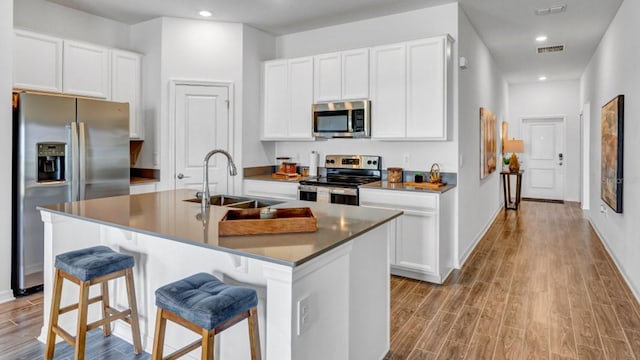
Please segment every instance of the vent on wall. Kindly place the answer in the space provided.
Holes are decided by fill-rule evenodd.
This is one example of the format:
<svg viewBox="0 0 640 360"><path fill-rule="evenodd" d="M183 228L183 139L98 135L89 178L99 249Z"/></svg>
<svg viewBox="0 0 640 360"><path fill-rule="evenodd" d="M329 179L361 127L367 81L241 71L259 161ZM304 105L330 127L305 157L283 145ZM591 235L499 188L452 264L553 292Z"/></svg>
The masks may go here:
<svg viewBox="0 0 640 360"><path fill-rule="evenodd" d="M545 46L537 47L536 49L538 54L551 53L556 52L560 52L564 51L565 47L564 45L553 45L551 46Z"/></svg>

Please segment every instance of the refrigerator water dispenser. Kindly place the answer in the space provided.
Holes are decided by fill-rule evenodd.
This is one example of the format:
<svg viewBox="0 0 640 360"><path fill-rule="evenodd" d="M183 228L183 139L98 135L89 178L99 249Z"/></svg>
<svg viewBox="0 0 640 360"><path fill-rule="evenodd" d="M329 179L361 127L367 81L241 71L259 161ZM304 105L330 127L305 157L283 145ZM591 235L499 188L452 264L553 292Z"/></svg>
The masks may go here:
<svg viewBox="0 0 640 360"><path fill-rule="evenodd" d="M38 168L37 174L38 172L37 180L39 183L43 182L64 181L66 180L65 175L65 151L66 143L38 143L37 146L38 162L37 160Z"/></svg>

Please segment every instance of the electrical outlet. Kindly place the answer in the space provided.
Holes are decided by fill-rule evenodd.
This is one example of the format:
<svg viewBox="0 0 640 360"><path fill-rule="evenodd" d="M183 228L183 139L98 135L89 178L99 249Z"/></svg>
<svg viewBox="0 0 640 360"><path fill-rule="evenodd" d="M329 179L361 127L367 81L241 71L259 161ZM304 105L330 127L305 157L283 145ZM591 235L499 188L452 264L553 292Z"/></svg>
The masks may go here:
<svg viewBox="0 0 640 360"><path fill-rule="evenodd" d="M154 152L153 155L153 165L155 166L159 165L159 152Z"/></svg>
<svg viewBox="0 0 640 360"><path fill-rule="evenodd" d="M311 325L315 316L315 310L313 304L313 299L311 294L301 299L297 302L298 322L298 328L297 335L299 336L303 334Z"/></svg>
<svg viewBox="0 0 640 360"><path fill-rule="evenodd" d="M409 153L404 153L403 156L403 165L409 165L411 156L410 155Z"/></svg>

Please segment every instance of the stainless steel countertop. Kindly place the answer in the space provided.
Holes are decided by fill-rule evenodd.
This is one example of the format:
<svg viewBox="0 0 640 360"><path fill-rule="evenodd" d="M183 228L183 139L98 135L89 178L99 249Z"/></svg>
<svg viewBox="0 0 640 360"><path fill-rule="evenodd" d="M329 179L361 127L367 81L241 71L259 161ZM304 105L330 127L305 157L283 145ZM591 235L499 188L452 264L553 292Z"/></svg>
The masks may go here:
<svg viewBox="0 0 640 360"><path fill-rule="evenodd" d="M318 231L310 233L277 234L242 236L218 236L218 222L226 213L227 207L211 206L204 223L199 203L182 201L193 197L193 190L183 189L132 195L128 195L43 206L38 209L89 221L112 226L161 238L209 248L294 267L302 264L376 227L401 215L402 211L396 211L352 206L299 201L289 201L273 206L279 208L310 207L318 221Z"/></svg>

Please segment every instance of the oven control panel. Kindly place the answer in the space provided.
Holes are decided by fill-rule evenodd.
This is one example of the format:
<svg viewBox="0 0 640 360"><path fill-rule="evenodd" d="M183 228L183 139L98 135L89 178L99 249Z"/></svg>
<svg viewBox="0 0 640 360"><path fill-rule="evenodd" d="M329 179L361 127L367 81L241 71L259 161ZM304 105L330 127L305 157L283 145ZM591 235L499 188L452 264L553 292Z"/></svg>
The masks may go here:
<svg viewBox="0 0 640 360"><path fill-rule="evenodd" d="M381 170L381 156L359 155L326 155L325 160L325 168L361 169L374 170Z"/></svg>

